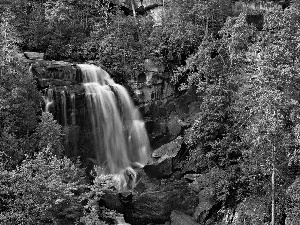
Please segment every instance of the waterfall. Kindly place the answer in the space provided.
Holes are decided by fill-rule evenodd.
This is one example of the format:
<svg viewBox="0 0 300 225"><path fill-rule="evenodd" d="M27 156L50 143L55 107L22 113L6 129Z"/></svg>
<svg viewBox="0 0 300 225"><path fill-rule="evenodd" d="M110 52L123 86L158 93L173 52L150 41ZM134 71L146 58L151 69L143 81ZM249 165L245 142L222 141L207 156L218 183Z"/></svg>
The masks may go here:
<svg viewBox="0 0 300 225"><path fill-rule="evenodd" d="M69 136L70 140L72 144L72 155L77 157L78 155L78 128L76 124L76 115L75 94L73 91L71 94L70 92L70 96L71 114L71 122Z"/></svg>
<svg viewBox="0 0 300 225"><path fill-rule="evenodd" d="M49 88L46 91L46 96L44 97L45 107L45 112L50 112L51 107L53 107L54 100L53 99L53 89Z"/></svg>
<svg viewBox="0 0 300 225"><path fill-rule="evenodd" d="M75 94L73 93L70 94L71 106L71 123L72 125L76 125L76 120L75 105Z"/></svg>
<svg viewBox="0 0 300 225"><path fill-rule="evenodd" d="M67 123L67 113L66 94L65 90L63 90L60 92L61 96L61 106L62 122L63 128L66 127Z"/></svg>
<svg viewBox="0 0 300 225"><path fill-rule="evenodd" d="M92 130L94 142L96 159L98 165L104 168L105 173L119 174L125 171L132 171L131 165L135 163L140 164L146 164L149 154L149 142L143 121L138 110L132 102L128 93L124 87L115 83L111 78L108 73L99 67L93 65L79 64L83 77L83 84L85 89L87 105L92 126Z"/></svg>
<svg viewBox="0 0 300 225"><path fill-rule="evenodd" d="M62 130L65 137L64 136L65 147L65 151L67 155L70 155L69 148L69 129L67 119L67 103L66 92L67 91L63 90L60 92L61 102L61 118Z"/></svg>

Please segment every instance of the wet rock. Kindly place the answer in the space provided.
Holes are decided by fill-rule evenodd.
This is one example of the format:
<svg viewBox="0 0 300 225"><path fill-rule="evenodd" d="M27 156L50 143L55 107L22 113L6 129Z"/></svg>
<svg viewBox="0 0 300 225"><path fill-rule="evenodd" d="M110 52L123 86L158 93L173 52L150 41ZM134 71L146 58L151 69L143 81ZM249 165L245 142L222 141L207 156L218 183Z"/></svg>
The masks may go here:
<svg viewBox="0 0 300 225"><path fill-rule="evenodd" d="M103 196L102 197L101 201L98 203L102 206L104 206L109 209L114 210L115 210L120 213L124 213L125 209L124 210L124 206L119 194L117 192L109 191L105 191Z"/></svg>
<svg viewBox="0 0 300 225"><path fill-rule="evenodd" d="M136 170L137 172L137 183L135 189L134 187L134 192L141 193L148 191L148 192L155 191L159 188L158 187L161 183L162 182L158 179L148 177L145 172L144 169L140 169L142 170Z"/></svg>
<svg viewBox="0 0 300 225"><path fill-rule="evenodd" d="M173 211L172 210L171 217L171 225L199 225L192 217L185 214L180 211L175 211L177 210Z"/></svg>
<svg viewBox="0 0 300 225"><path fill-rule="evenodd" d="M145 172L149 177L161 178L170 176L174 171L174 166L173 161L176 156L180 150L183 139L182 137L179 137L170 143L164 145L158 149L153 152L152 157L149 161L148 166L147 164L144 168Z"/></svg>
<svg viewBox="0 0 300 225"><path fill-rule="evenodd" d="M142 169L138 170L137 185L133 190L128 192L118 193L112 191L106 192L99 203L100 206L104 206L117 212L123 214L126 222L132 225L147 225L151 224L153 225L166 224L170 225L170 217L173 210L181 211L178 217L173 215L174 220L184 220L189 221L195 210L199 202L199 199L196 192L190 188L188 183L182 180L171 182L167 180L164 181L148 177Z"/></svg>
<svg viewBox="0 0 300 225"><path fill-rule="evenodd" d="M183 212L188 215L192 215L196 206L197 206L198 202L197 196L195 192L191 190L185 182L177 182L158 186L156 190L147 191L143 193L133 195L132 201L127 207L126 205L127 210L124 215L125 221L133 225L140 225L147 224L151 223L162 224L169 220L172 210L179 210Z"/></svg>
<svg viewBox="0 0 300 225"><path fill-rule="evenodd" d="M53 86L68 85L68 84L57 84L54 82L64 81L68 81L75 84L76 83L81 83L82 81L82 75L80 70L76 65L69 63L61 61L49 61L43 60L41 61L37 61L33 62L31 69L32 72L34 76L37 80L49 79L49 81L54 81Z"/></svg>

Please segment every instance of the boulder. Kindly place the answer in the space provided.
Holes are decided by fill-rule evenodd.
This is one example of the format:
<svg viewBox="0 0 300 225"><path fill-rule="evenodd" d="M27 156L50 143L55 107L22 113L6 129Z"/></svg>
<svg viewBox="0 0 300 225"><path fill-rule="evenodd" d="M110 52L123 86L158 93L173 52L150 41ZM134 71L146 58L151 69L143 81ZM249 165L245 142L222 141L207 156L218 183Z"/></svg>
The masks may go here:
<svg viewBox="0 0 300 225"><path fill-rule="evenodd" d="M117 192L109 191L105 191L104 194L101 199L99 203L101 206L105 206L106 208L114 210L120 213L124 213L125 209L124 208L123 202L121 200L120 196Z"/></svg>
<svg viewBox="0 0 300 225"><path fill-rule="evenodd" d="M206 187L198 194L199 202L194 214L194 217L197 218L197 222L199 222L199 224L206 224L206 220L208 219L209 215L217 203L215 200L214 192L213 188L209 187Z"/></svg>
<svg viewBox="0 0 300 225"><path fill-rule="evenodd" d="M145 172L149 177L162 178L170 176L174 171L175 170L173 161L176 156L180 150L182 142L183 142L183 138L179 136L178 138L173 141L169 143L164 145L158 149L153 152L152 157L144 168Z"/></svg>
<svg viewBox="0 0 300 225"><path fill-rule="evenodd" d="M126 222L132 225L166 224L170 225L170 216L174 223L181 221L191 221L194 212L199 203L199 199L196 192L190 188L189 184L183 180L175 181L161 180L150 178L146 175L142 169L138 171L137 182L137 186L131 191L119 193L112 191L106 191L99 202L99 206L104 206L109 209L114 210L123 215ZM184 224L194 224L192 223L181 223ZM173 211L173 217L170 215Z"/></svg>
<svg viewBox="0 0 300 225"><path fill-rule="evenodd" d="M133 194L132 201L126 205L126 209L124 215L125 221L133 225L140 225L152 223L158 224L162 224L169 220L172 210L179 210L183 212L188 215L193 215L195 209L198 204L197 194L189 188L187 183L180 181L157 186L156 190L146 191L142 193L138 194Z"/></svg>
<svg viewBox="0 0 300 225"><path fill-rule="evenodd" d="M173 212L172 210L171 217L171 225L199 225L198 223L194 221L194 219L190 216L185 214L180 211L178 211L174 210Z"/></svg>
<svg viewBox="0 0 300 225"><path fill-rule="evenodd" d="M176 115L173 116L172 115L168 121L168 125L167 123L169 134L175 137L176 137L180 134L182 127L183 123L180 118Z"/></svg>
<svg viewBox="0 0 300 225"><path fill-rule="evenodd" d="M28 59L33 60L43 60L44 56L44 53L34 52L24 52L24 56Z"/></svg>

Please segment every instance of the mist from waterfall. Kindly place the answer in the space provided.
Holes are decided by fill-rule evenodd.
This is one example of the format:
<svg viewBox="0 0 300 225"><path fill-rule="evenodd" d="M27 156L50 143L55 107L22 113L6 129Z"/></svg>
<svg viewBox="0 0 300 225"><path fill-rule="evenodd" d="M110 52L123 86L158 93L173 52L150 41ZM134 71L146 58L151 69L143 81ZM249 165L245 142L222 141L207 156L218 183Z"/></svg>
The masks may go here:
<svg viewBox="0 0 300 225"><path fill-rule="evenodd" d="M92 128L95 150L97 164L103 168L106 173L118 174L123 171L134 163L145 165L149 155L149 142L147 133L145 129L144 123L137 108L133 104L127 91L124 87L114 82L106 71L97 66L84 64L78 64L83 74L83 81L86 94L86 100L88 107Z"/></svg>

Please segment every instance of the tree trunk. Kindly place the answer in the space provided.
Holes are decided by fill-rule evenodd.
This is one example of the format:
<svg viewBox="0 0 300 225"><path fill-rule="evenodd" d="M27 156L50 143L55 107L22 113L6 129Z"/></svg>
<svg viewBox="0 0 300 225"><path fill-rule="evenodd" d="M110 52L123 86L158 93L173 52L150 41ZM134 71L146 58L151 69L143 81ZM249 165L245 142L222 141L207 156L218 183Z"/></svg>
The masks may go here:
<svg viewBox="0 0 300 225"><path fill-rule="evenodd" d="M271 225L275 225L275 154L276 148L274 145L272 153L272 212Z"/></svg>

